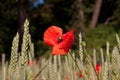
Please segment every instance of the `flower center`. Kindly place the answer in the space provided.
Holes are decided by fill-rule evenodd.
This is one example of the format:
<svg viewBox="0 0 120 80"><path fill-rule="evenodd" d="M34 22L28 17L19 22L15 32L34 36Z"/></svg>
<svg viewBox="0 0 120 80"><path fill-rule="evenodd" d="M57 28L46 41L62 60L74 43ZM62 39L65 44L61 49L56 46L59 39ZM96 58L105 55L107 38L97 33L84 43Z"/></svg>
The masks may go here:
<svg viewBox="0 0 120 80"><path fill-rule="evenodd" d="M58 43L62 41L63 39L63 37L61 36L59 36L57 41Z"/></svg>

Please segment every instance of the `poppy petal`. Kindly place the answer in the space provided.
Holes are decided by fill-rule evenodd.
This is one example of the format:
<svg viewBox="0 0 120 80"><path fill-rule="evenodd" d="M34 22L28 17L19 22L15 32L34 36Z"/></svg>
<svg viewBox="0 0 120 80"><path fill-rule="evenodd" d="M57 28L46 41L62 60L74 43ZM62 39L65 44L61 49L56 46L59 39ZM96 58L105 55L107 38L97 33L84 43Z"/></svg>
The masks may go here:
<svg viewBox="0 0 120 80"><path fill-rule="evenodd" d="M49 46L55 46L53 45L57 44L57 38L60 36L62 36L62 29L56 26L52 26L50 27L45 31L44 36L44 42Z"/></svg>
<svg viewBox="0 0 120 80"><path fill-rule="evenodd" d="M96 64L96 72L99 73L101 72L101 65L100 64Z"/></svg>
<svg viewBox="0 0 120 80"><path fill-rule="evenodd" d="M52 51L52 55L62 55L66 54L65 50L60 48L60 47L61 46L57 45L53 47Z"/></svg>
<svg viewBox="0 0 120 80"><path fill-rule="evenodd" d="M64 52L68 52L72 45L73 45L74 41L74 33L73 35L74 30L70 30L72 31L66 33L66 34L63 35L63 40L60 45L60 48L62 48L66 51Z"/></svg>
<svg viewBox="0 0 120 80"><path fill-rule="evenodd" d="M63 35L63 41L60 43L54 46L53 49L52 54L55 55L61 55L66 54L70 51L69 50L71 47L74 41L74 33L73 35L74 30L70 30L72 31L66 33L66 34Z"/></svg>

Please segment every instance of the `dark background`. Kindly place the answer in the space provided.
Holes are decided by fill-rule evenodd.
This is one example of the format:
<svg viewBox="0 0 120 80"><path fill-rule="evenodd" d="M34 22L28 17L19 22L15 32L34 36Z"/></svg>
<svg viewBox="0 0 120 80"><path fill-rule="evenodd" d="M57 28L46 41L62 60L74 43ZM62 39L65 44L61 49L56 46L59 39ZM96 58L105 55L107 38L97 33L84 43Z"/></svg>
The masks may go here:
<svg viewBox="0 0 120 80"><path fill-rule="evenodd" d="M63 28L64 32L66 32L73 28L75 29L75 42L72 48L74 50L78 50L78 44L77 46L78 41L78 37L79 32L82 32L83 38L83 40L85 40L87 44L86 48L91 51L94 48L98 49L102 47L103 48L105 48L106 44L106 41L109 41L111 43L111 47L115 45L116 45L117 42L116 41L115 34L120 32L120 6L120 1L118 0L102 0L101 7L100 11L97 17L96 25L93 27L90 26L91 20L92 22L92 17L95 10L96 0L82 0L79 2L80 0L68 0L70 1L64 0L0 0L0 54L5 53L8 58L9 58L11 51L11 49L12 41L16 33L18 31L22 38L23 30L23 25L26 18L28 18L30 22L30 33L32 37L32 42L34 43L35 53L36 56L43 55L47 54L50 50L50 48L43 43L43 36L44 32L49 26L54 25L58 26L62 28ZM81 12L83 13L83 16L78 13Z"/></svg>

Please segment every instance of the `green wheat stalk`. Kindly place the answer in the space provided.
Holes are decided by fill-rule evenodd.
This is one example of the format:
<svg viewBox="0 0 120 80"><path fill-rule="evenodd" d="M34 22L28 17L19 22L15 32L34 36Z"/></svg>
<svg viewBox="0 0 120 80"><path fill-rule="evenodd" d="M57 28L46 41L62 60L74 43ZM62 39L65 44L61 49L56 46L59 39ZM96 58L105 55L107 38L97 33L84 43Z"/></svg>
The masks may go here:
<svg viewBox="0 0 120 80"><path fill-rule="evenodd" d="M17 33L13 40L12 45L11 53L10 62L10 68L13 72L16 68L17 63L18 61L18 51L19 39L19 34Z"/></svg>
<svg viewBox="0 0 120 80"><path fill-rule="evenodd" d="M110 43L108 42L106 42L106 55L107 53L106 58L108 70L108 80L110 77Z"/></svg>
<svg viewBox="0 0 120 80"><path fill-rule="evenodd" d="M105 61L103 73L103 80L108 80L108 73L109 69L108 66L109 66L107 62L108 61Z"/></svg>
<svg viewBox="0 0 120 80"><path fill-rule="evenodd" d="M28 80L34 80L34 76L33 72L31 68L31 66L28 66L27 79Z"/></svg>
<svg viewBox="0 0 120 80"><path fill-rule="evenodd" d="M47 78L48 78L48 68L45 69L45 70L41 72L41 78L44 80ZM42 58L41 63L41 67L43 67L43 66L47 60L44 58ZM46 73L47 73L47 74L46 75Z"/></svg>
<svg viewBox="0 0 120 80"><path fill-rule="evenodd" d="M73 64L70 62L69 57L69 55L65 56L65 62L61 64L63 64L63 66L64 69L62 70L65 70L64 76L65 78L65 75L69 75L70 72L71 74L71 66L68 66L71 64L69 63ZM62 71L61 72L62 74Z"/></svg>
<svg viewBox="0 0 120 80"><path fill-rule="evenodd" d="M96 65L96 50L94 48L93 53L93 63L95 67Z"/></svg>
<svg viewBox="0 0 120 80"><path fill-rule="evenodd" d="M49 70L49 80L54 80L53 68L52 59L52 55L49 60L48 66Z"/></svg>
<svg viewBox="0 0 120 80"><path fill-rule="evenodd" d="M22 48L21 55L22 59L21 68L22 69L25 67L28 60L28 55L29 41L29 29L28 24L29 26L29 22L26 18L26 20L24 24L24 30L23 39Z"/></svg>
<svg viewBox="0 0 120 80"><path fill-rule="evenodd" d="M28 34L29 40L29 48L30 46L29 50L30 48L30 54L33 61L34 58L34 45L31 40L31 36L32 35Z"/></svg>
<svg viewBox="0 0 120 80"><path fill-rule="evenodd" d="M116 62L114 70L115 70L116 75L115 75L117 80L119 80L120 78L120 61L119 63L120 59L120 56L118 47L114 47L113 51L114 53L115 58L115 62Z"/></svg>
<svg viewBox="0 0 120 80"><path fill-rule="evenodd" d="M3 63L2 68L2 80L6 80L6 65L7 64Z"/></svg>
<svg viewBox="0 0 120 80"><path fill-rule="evenodd" d="M116 37L119 49L120 51L120 39L118 34L116 34Z"/></svg>
<svg viewBox="0 0 120 80"><path fill-rule="evenodd" d="M80 32L79 37L79 53L81 62L83 63L83 54L82 41L82 36Z"/></svg>
<svg viewBox="0 0 120 80"><path fill-rule="evenodd" d="M101 57L101 61L102 65L101 63L102 68L101 73L101 79L103 80L103 76L104 64L104 58L103 53L103 49L101 47L100 51Z"/></svg>
<svg viewBox="0 0 120 80"><path fill-rule="evenodd" d="M62 76L61 78L62 70L61 72L62 68L61 57L62 56L58 55L58 69L59 67L57 75L58 76L58 80L61 80Z"/></svg>
<svg viewBox="0 0 120 80"><path fill-rule="evenodd" d="M115 54L115 49L113 49L111 62L111 70L112 68L111 72L112 71L111 77L112 75L111 79L113 80L117 80L116 68L117 62Z"/></svg>
<svg viewBox="0 0 120 80"><path fill-rule="evenodd" d="M19 79L20 77L20 70L18 69L20 69L18 65L17 64L15 75L16 73L15 78L15 80L21 80Z"/></svg>
<svg viewBox="0 0 120 80"><path fill-rule="evenodd" d="M57 71L58 73L57 66L57 56L53 56L53 69L54 79L57 80Z"/></svg>
<svg viewBox="0 0 120 80"><path fill-rule="evenodd" d="M107 50L106 48L106 60L104 65L103 76L103 80L108 80L110 77L110 61L109 48L110 45L108 41L106 44L107 48L106 46Z"/></svg>

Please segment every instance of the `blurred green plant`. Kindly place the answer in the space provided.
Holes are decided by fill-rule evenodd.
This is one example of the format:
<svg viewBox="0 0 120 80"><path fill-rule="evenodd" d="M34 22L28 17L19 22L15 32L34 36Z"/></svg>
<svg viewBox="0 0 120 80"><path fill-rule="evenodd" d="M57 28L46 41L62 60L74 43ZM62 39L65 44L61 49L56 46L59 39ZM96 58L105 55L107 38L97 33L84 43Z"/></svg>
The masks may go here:
<svg viewBox="0 0 120 80"><path fill-rule="evenodd" d="M88 29L86 32L86 36L85 41L88 42L86 43L90 45L87 45L87 49L91 51L92 48L93 50L93 48L97 49L97 50L101 48L105 49L106 47L106 41L110 42L111 43L110 47L112 47L116 45L116 41L115 37L116 31L113 26L109 26L102 24L98 25L95 29Z"/></svg>

